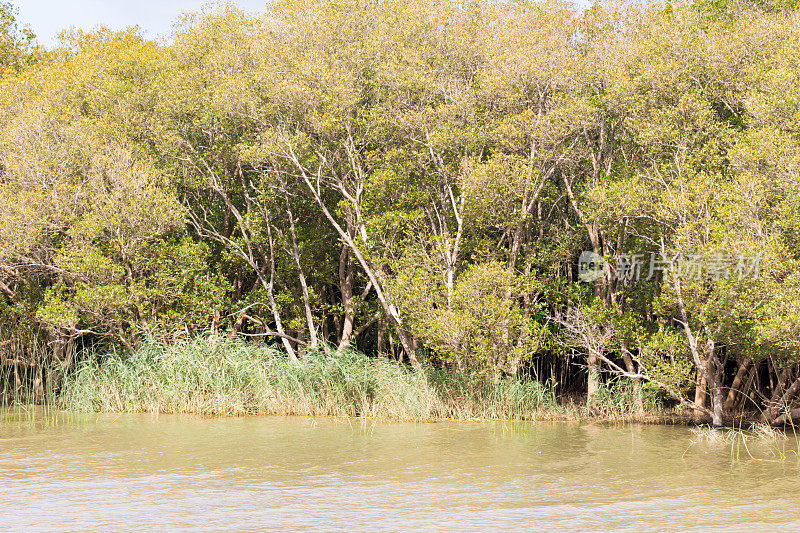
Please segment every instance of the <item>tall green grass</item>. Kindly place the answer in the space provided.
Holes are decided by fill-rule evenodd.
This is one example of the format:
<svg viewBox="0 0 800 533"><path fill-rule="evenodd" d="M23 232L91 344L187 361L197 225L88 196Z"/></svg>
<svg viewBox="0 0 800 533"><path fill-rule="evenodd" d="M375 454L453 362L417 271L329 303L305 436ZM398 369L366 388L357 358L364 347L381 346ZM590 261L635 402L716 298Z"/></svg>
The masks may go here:
<svg viewBox="0 0 800 533"><path fill-rule="evenodd" d="M656 390L644 386L624 377L616 377L603 382L596 392L593 405L587 406L594 415L601 418L611 420L625 420L633 418L643 420L653 418L657 419L663 416L664 410L662 398Z"/></svg>
<svg viewBox="0 0 800 533"><path fill-rule="evenodd" d="M503 379L496 383L478 381L457 372L432 369L416 372L387 359L371 358L352 351L319 350L308 354L298 362L291 362L281 351L263 345L225 337L203 337L170 345L157 342L147 344L133 354L89 357L67 378L58 399L59 406L65 409L84 411L190 413L210 415L269 414L383 418L401 420L477 419L534 419L554 415L558 408L552 386L533 380Z"/></svg>

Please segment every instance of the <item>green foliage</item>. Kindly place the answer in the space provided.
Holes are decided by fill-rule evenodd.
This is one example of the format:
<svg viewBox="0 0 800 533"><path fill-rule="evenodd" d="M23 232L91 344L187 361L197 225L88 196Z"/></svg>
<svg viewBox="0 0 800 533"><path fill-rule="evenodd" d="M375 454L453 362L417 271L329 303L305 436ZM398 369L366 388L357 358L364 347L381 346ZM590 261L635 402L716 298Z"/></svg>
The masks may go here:
<svg viewBox="0 0 800 533"><path fill-rule="evenodd" d="M19 71L30 60L35 36L29 27L20 25L17 20L17 10L11 2L0 2L0 80L9 72Z"/></svg>
<svg viewBox="0 0 800 533"><path fill-rule="evenodd" d="M291 359L329 342L419 362L462 380L472 388L529 398L528 385L506 380L525 371L536 354L605 372L634 374L683 401L710 359L770 361L773 370L800 357L800 60L796 6L791 2L704 1L673 5L596 5L582 12L569 3L392 1L384 2L281 0L253 16L226 2L183 18L169 44L150 43L134 30L65 33L61 47L45 52L33 45L33 35L17 23L12 5L0 2L0 340L16 347L45 341L65 367L72 364L79 343L134 353L148 335L172 340L206 330L279 338ZM612 279L623 253L713 260L722 256L759 256L759 277L680 276L643 269L639 281ZM306 356L326 382L303 385L317 407L322 394L332 394L351 406L382 389L358 386L331 366L337 359ZM576 261L583 250L594 250L610 262L609 274L589 285L576 279ZM252 383L282 391L259 372ZM613 386L604 402L631 392Z"/></svg>
<svg viewBox="0 0 800 533"><path fill-rule="evenodd" d="M525 315L518 302L523 295L531 292L530 282L509 272L507 268L496 262L471 265L458 275L451 291L430 276L425 268L411 268L399 272L392 285L393 294L402 307L412 329L435 354L439 360L488 379L497 380L503 371L512 374L537 351L544 335L543 329Z"/></svg>

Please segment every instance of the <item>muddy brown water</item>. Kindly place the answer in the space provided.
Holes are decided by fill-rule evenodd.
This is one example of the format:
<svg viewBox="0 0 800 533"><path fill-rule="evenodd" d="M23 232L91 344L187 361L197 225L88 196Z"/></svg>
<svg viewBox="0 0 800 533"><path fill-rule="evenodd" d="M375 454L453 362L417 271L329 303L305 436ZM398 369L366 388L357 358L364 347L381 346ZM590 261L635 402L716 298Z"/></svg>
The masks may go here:
<svg viewBox="0 0 800 533"><path fill-rule="evenodd" d="M185 416L36 414L36 419L5 410L0 428L0 529L11 531L230 530L386 531L411 530L688 531L800 531L800 468L794 439L768 444L749 441L747 447L698 441L687 427L553 423L384 423L296 417L204 418Z"/></svg>

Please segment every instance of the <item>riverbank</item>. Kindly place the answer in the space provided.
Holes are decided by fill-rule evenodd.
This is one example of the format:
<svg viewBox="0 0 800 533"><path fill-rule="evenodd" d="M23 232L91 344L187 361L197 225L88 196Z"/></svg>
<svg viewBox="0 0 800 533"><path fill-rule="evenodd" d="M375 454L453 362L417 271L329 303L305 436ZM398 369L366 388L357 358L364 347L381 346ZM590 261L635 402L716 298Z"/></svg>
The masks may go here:
<svg viewBox="0 0 800 533"><path fill-rule="evenodd" d="M654 422L682 421L680 414L664 408L655 392L643 390L640 397L630 382L620 381L602 387L591 410L579 399L559 398L556 393L556 384L525 378L504 378L495 383L451 370L429 368L416 372L392 360L370 357L351 351L320 350L308 354L298 362L291 362L280 350L260 344L222 337L204 337L169 345L161 343L146 344L134 354L91 357L80 363L50 400L57 407L71 411L115 412L186 413L215 416L258 415L293 415L373 418L404 421L472 420L514 419L525 420L603 420Z"/></svg>

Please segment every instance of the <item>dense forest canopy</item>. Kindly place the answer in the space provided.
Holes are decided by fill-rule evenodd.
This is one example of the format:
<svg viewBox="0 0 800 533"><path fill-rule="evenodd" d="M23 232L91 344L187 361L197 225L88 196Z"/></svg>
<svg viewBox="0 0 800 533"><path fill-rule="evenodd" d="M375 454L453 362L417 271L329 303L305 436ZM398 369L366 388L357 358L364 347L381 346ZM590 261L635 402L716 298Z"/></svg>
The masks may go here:
<svg viewBox="0 0 800 533"><path fill-rule="evenodd" d="M558 365L562 387L580 382L590 398L609 375L624 375L721 422L726 413L759 405L771 422L788 416L800 388L797 365L800 337L800 16L793 2L699 1L693 3L599 4L584 10L565 2L409 0L281 0L253 15L223 3L183 18L169 43L148 41L135 31L72 31L55 50L36 47L33 35L16 22L12 5L0 3L0 330L3 363L37 368L52 360L68 368L85 348L132 350L148 336L173 340L210 332L251 336L261 342L280 343L291 360L323 344L397 358L412 366L447 366L489 381Z"/></svg>

